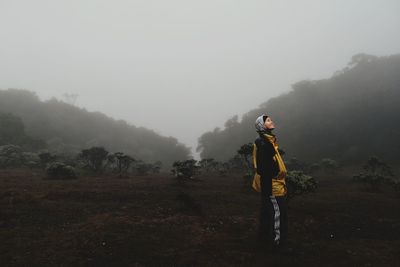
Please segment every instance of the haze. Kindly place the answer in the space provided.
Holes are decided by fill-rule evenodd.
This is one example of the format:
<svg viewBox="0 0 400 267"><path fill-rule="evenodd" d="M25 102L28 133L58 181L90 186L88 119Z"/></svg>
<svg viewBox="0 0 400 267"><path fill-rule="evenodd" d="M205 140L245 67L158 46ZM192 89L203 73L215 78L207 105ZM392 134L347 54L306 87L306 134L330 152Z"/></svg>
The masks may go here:
<svg viewBox="0 0 400 267"><path fill-rule="evenodd" d="M62 99L64 93L79 94L76 105L92 111L100 111L114 118L123 119L132 124L152 129L163 135L175 137L195 150L198 138L201 134L218 126L223 127L224 122L235 114L241 115L269 99L289 90L291 85L299 80L329 78L337 70L342 69L356 53L365 53L380 56L400 53L400 0L374 1L212 1L208 0L196 1L149 1L31 1L1 0L0 5L0 88L22 88L34 91L43 99L54 97Z"/></svg>

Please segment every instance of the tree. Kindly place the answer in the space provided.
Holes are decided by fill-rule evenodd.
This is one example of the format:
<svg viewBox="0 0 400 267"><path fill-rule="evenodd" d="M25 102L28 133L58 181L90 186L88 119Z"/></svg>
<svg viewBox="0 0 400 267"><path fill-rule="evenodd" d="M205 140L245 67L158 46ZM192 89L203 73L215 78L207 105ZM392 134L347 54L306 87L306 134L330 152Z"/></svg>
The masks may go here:
<svg viewBox="0 0 400 267"><path fill-rule="evenodd" d="M323 158L320 162L319 166L325 171L329 173L335 173L339 169L339 165L338 164L335 160L328 158Z"/></svg>
<svg viewBox="0 0 400 267"><path fill-rule="evenodd" d="M52 162L46 169L47 178L50 179L74 179L78 178L78 177L74 168L73 167L60 162Z"/></svg>
<svg viewBox="0 0 400 267"><path fill-rule="evenodd" d="M25 127L22 121L22 119L10 113L0 113L0 145L4 145L11 144L20 146L25 149L30 150L35 150L40 149L46 147L46 145L44 141L32 138L25 134Z"/></svg>
<svg viewBox="0 0 400 267"><path fill-rule="evenodd" d="M237 152L242 158L246 164L247 168L249 172L253 169L251 161L252 157L253 148L253 144L252 143L249 143L242 145L238 151Z"/></svg>
<svg viewBox="0 0 400 267"><path fill-rule="evenodd" d="M293 171L295 170L298 171L302 171L304 172L307 168L307 164L304 163L300 161L295 157L292 157L286 165L287 165L287 168Z"/></svg>
<svg viewBox="0 0 400 267"><path fill-rule="evenodd" d="M219 163L214 160L216 159L210 158L204 158L206 159L201 159L199 162L200 169L206 173L208 173L214 170L216 170L216 168L218 164Z"/></svg>
<svg viewBox="0 0 400 267"><path fill-rule="evenodd" d="M192 179L193 177L197 172L199 168L199 167L196 160L190 159L192 160L181 161L177 161L173 163L171 172L173 173L179 182L183 182L189 179Z"/></svg>
<svg viewBox="0 0 400 267"><path fill-rule="evenodd" d="M113 154L107 156L107 161L111 163L111 164L115 164L115 169L120 177L124 175L126 175L127 172L132 163L136 161L135 159L121 152L117 152Z"/></svg>
<svg viewBox="0 0 400 267"><path fill-rule="evenodd" d="M40 165L41 163L42 168L46 168L46 166L50 163L55 161L57 157L49 152L45 151L40 153L39 152L38 156L40 160Z"/></svg>
<svg viewBox="0 0 400 267"><path fill-rule="evenodd" d="M2 145L4 146L0 146L0 168L18 167L23 165L24 160L23 153L21 147L13 145Z"/></svg>
<svg viewBox="0 0 400 267"><path fill-rule="evenodd" d="M292 198L297 195L301 195L307 193L314 192L317 186L317 182L316 181L312 176L304 174L302 171L290 171L287 173L286 180L288 192L288 198Z"/></svg>
<svg viewBox="0 0 400 267"><path fill-rule="evenodd" d="M103 165L106 160L109 153L110 152L106 151L103 147L93 147L91 148L82 150L80 154L78 155L79 159L83 160L85 164L85 167L89 168L91 170L96 173L101 173L103 169Z"/></svg>
<svg viewBox="0 0 400 267"><path fill-rule="evenodd" d="M2 113L0 113L0 145L11 144L17 144L17 145L21 144L21 141L26 137L25 134L24 125L21 119L18 117L10 113L6 114Z"/></svg>
<svg viewBox="0 0 400 267"><path fill-rule="evenodd" d="M370 157L363 167L364 171L359 173L358 175L354 175L353 178L355 181L360 182L367 183L372 189L379 190L381 185L384 183L392 183L394 179L393 178L393 174L391 169L386 163L382 162L379 158L375 157Z"/></svg>
<svg viewBox="0 0 400 267"><path fill-rule="evenodd" d="M253 139L255 135L251 129L255 119L259 114L266 113L271 115L275 121L279 123L278 132L278 137L286 147L289 157L295 156L305 162L316 162L327 155L332 159L350 164L355 164L364 161L364 156L373 151L377 156L399 160L398 134L400 130L400 123L392 123L400 120L400 107L398 103L400 98L400 82L399 78L400 68L400 54L391 56L377 57L366 55L355 55L347 69L339 74L326 79L299 82L293 85L293 90L283 95L268 99L258 107L244 114L238 123L228 120L224 129L209 131L200 136L198 150L203 158L214 158L220 161L227 161L236 154L235 148L246 142ZM379 138L372 138L370 133L374 133L379 127ZM340 119L340 127L336 124ZM377 121L376 125L370 121ZM347 129L345 134L342 129Z"/></svg>
<svg viewBox="0 0 400 267"><path fill-rule="evenodd" d="M154 170L153 169L153 165L151 164L149 164L141 160L139 160L135 162L135 168L138 175L148 175L150 171Z"/></svg>
<svg viewBox="0 0 400 267"><path fill-rule="evenodd" d="M161 161L157 161L153 164L152 165L152 170L153 174L157 174L161 172L160 171L162 167L162 163Z"/></svg>
<svg viewBox="0 0 400 267"><path fill-rule="evenodd" d="M63 96L64 100L66 103L74 106L76 103L77 99L79 95L78 94L74 94L64 93Z"/></svg>

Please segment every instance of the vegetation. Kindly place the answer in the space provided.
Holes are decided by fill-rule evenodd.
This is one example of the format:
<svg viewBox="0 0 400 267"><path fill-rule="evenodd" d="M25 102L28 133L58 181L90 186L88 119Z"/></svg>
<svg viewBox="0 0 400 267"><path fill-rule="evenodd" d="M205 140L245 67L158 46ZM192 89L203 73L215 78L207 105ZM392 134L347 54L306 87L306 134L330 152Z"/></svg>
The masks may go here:
<svg viewBox="0 0 400 267"><path fill-rule="evenodd" d="M30 138L25 132L25 127L20 117L18 117L10 113L0 113L0 145L7 145L11 144L20 146L25 149L32 150L42 149L46 146L45 142L41 140Z"/></svg>
<svg viewBox="0 0 400 267"><path fill-rule="evenodd" d="M219 162L215 161L215 159L211 158L205 158L207 159L202 159L199 161L199 165L202 173L210 173L218 170Z"/></svg>
<svg viewBox="0 0 400 267"><path fill-rule="evenodd" d="M46 149L53 154L63 154L67 153L73 155L78 153L83 149L101 146L113 153L122 152L135 158L141 159L147 162L161 161L168 167L175 161L188 159L190 155L190 149L177 141L174 137L164 137L151 130L131 125L121 120L115 120L99 112L90 112L54 98L47 101L41 101L35 93L25 90L9 89L0 91L0 145L9 144L19 145L25 149L34 150Z"/></svg>
<svg viewBox="0 0 400 267"><path fill-rule="evenodd" d="M297 195L301 195L306 193L315 192L317 186L317 182L316 181L312 176L304 174L302 171L294 170L296 171L289 171L287 174L286 181L288 192L288 198L292 198Z"/></svg>
<svg viewBox="0 0 400 267"><path fill-rule="evenodd" d="M82 150L78 157L80 159L85 163L84 167L87 168L95 173L100 173L103 171L109 152L107 151L102 147L93 147L91 148Z"/></svg>
<svg viewBox="0 0 400 267"><path fill-rule="evenodd" d="M52 162L46 169L47 178L50 179L75 179L77 178L77 174L74 168L73 167L60 162Z"/></svg>
<svg viewBox="0 0 400 267"><path fill-rule="evenodd" d="M202 183L195 183L182 189L167 181L171 177L162 175L125 179L107 179L103 177L83 176L67 182L59 181L50 182L28 170L0 170L0 191L2 207L0 219L1 259L2 266L201 266L267 266L326 266L398 266L400 231L400 202L390 194L374 194L359 190L358 184L350 183L346 178L338 176L333 179L329 176L322 179L330 179L329 183L321 183L316 193L290 201L289 218L289 246L295 248L295 255L276 255L257 245L257 235L260 195L243 192L240 181L241 175L231 175L224 177L204 176Z"/></svg>
<svg viewBox="0 0 400 267"><path fill-rule="evenodd" d="M192 159L191 160L181 161L174 162L172 166L173 167L171 171L178 181L182 183L189 179L192 179L195 174L197 174L200 167L197 165L197 161Z"/></svg>
<svg viewBox="0 0 400 267"><path fill-rule="evenodd" d="M371 157L365 164L363 167L363 171L358 174L353 176L354 181L365 183L369 185L371 189L378 190L380 189L381 185L385 183L392 184L396 185L398 181L395 179L391 169L388 165L376 157Z"/></svg>
<svg viewBox="0 0 400 267"><path fill-rule="evenodd" d="M4 168L17 167L23 165L24 161L23 155L21 147L14 145L2 145L4 146L0 146L0 168Z"/></svg>
<svg viewBox="0 0 400 267"><path fill-rule="evenodd" d="M330 158L336 161L357 164L365 161L372 151L378 156L387 160L398 161L398 133L400 129L400 124L392 123L400 120L400 106L398 102L400 94L400 55L381 57L360 54L354 56L348 66L328 79L312 81L302 81L293 85L293 89L288 93L271 99L245 114L239 122L238 116L234 116L225 123L224 129L217 128L212 131L204 133L199 139L199 145L197 149L202 158L213 158L219 161L227 161L235 155L237 147L255 139L254 121L257 116L264 113L269 114L278 125L277 130L278 141L288 152L288 158L295 157L304 161L315 162L323 158ZM373 136L379 134L379 139Z"/></svg>
<svg viewBox="0 0 400 267"><path fill-rule="evenodd" d="M115 153L107 156L107 164L112 165L112 169L121 177L126 175L132 163L136 162L134 161L136 160L131 157L121 152L117 152Z"/></svg>
<svg viewBox="0 0 400 267"><path fill-rule="evenodd" d="M323 158L318 165L321 169L328 173L335 173L337 172L339 168L339 164L335 160L327 158Z"/></svg>

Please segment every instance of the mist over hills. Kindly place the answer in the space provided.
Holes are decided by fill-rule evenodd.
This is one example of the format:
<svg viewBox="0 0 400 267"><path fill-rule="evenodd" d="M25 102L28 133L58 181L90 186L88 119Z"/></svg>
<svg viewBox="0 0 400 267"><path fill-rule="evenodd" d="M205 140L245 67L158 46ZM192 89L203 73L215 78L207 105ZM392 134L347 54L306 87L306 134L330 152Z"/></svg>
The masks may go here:
<svg viewBox="0 0 400 267"><path fill-rule="evenodd" d="M291 91L262 103L259 107L244 114L241 120L236 115L226 122L223 129L217 128L202 135L199 139L199 145L197 150L202 158L214 158L220 160L226 160L232 157L241 145L253 141L257 136L254 127L255 118L264 113L272 117L276 125L275 133L278 138L280 145L286 152L288 157L294 157L306 161L312 161L327 157L346 162L359 162L370 156L375 155L389 161L399 161L398 157L400 150L400 54L382 57L363 54L356 54L344 69L337 71L331 78L320 80L311 80L301 81L293 85Z"/></svg>
<svg viewBox="0 0 400 267"><path fill-rule="evenodd" d="M64 153L78 153L81 149L96 146L103 146L111 152L115 152L119 151L129 154L135 158L150 162L161 161L166 165L170 165L173 161L187 159L190 155L190 149L184 145L178 142L176 138L162 136L151 130L145 128L127 124L125 121L113 119L100 112L88 112L87 110L65 103L54 98L46 101L41 101L35 93L27 90L15 89L9 89L7 90L0 90L0 113L10 113L22 119L25 129L25 133L33 138L45 141L49 150Z"/></svg>

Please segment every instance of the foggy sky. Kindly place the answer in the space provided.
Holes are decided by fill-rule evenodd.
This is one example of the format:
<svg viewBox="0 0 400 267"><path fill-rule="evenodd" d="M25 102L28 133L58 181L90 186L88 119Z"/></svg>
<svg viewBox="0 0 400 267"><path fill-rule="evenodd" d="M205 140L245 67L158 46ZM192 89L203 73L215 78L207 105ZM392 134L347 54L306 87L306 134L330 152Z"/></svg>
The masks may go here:
<svg viewBox="0 0 400 267"><path fill-rule="evenodd" d="M182 142L195 149L197 145L197 138L203 133L222 125L229 118L236 114L240 115L256 107L270 98L290 90L290 85L300 80L330 78L335 71L345 67L352 55L362 52L379 56L400 53L400 0L375 1L363 0L254 1L182 0L103 1L95 0L36 1L0 0L0 89L22 88L34 91L44 100L54 96L60 99L64 93L75 93L79 95L76 105L92 111L100 111L116 119L123 119L132 124L149 128L163 135L176 137Z"/></svg>

